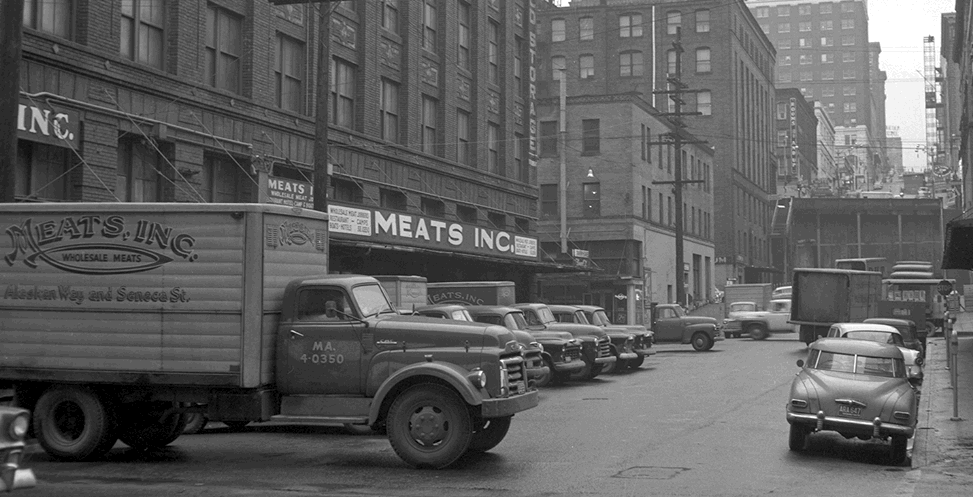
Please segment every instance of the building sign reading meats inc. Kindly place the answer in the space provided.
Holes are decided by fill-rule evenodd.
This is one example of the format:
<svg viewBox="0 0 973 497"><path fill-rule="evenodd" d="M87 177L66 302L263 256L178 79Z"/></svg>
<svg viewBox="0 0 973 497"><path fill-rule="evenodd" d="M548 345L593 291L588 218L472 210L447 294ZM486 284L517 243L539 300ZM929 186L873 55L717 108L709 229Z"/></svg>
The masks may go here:
<svg viewBox="0 0 973 497"><path fill-rule="evenodd" d="M393 212L352 207L332 203L328 205L330 234L335 238L359 239L364 238L380 243L391 243L436 249L527 260L538 260L538 244L536 238L513 234L506 231Z"/></svg>
<svg viewBox="0 0 973 497"><path fill-rule="evenodd" d="M21 98L18 108L17 125L18 139L39 142L62 147L76 148L80 147L80 113L68 109L56 110L48 108L42 100L33 100Z"/></svg>
<svg viewBox="0 0 973 497"><path fill-rule="evenodd" d="M270 177L266 186L268 194L267 202L275 204L292 206L310 209L313 208L313 186L308 182L294 180L282 178Z"/></svg>

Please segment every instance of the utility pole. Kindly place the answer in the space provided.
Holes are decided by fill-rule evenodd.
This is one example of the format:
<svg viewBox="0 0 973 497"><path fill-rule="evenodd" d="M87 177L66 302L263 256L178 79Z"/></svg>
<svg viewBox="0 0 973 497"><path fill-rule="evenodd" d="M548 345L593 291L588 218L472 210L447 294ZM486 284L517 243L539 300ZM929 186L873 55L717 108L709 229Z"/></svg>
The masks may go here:
<svg viewBox="0 0 973 497"><path fill-rule="evenodd" d="M329 124L330 76L330 34L331 14L337 3L325 3L320 10L319 50L317 80L314 154L313 191L313 210L328 213L328 195L330 191L329 150L328 137Z"/></svg>
<svg viewBox="0 0 973 497"><path fill-rule="evenodd" d="M0 79L0 120L0 146L0 203L15 202L15 181L17 158L17 125L19 102L20 72L22 45L23 0L2 0L0 4L0 65L5 73Z"/></svg>
<svg viewBox="0 0 973 497"><path fill-rule="evenodd" d="M690 115L701 115L701 112L682 112L683 101L681 95L687 93L697 93L703 90L690 90L681 80L681 56L684 51L681 44L681 28L677 27L676 38L672 45L676 55L675 64L675 74L667 76L669 90L652 92L668 94L670 99L674 102L674 112L662 114L670 117L671 121L677 129L670 133L671 143L675 150L675 164L674 181L653 181L652 184L673 184L676 217L675 230L676 280L677 304L686 305L686 298L684 275L684 216L682 198L682 189L684 184L704 183L704 180L684 180L682 176L682 169L681 148L683 144L705 143L704 141L694 140L683 136L685 125L681 120L681 116ZM667 141L657 143L668 145Z"/></svg>
<svg viewBox="0 0 973 497"><path fill-rule="evenodd" d="M567 242L567 215L566 200L567 196L566 191L566 160L565 156L566 150L566 71L561 69L559 84L559 144L559 193L558 198L560 222L560 235L561 253L568 253Z"/></svg>

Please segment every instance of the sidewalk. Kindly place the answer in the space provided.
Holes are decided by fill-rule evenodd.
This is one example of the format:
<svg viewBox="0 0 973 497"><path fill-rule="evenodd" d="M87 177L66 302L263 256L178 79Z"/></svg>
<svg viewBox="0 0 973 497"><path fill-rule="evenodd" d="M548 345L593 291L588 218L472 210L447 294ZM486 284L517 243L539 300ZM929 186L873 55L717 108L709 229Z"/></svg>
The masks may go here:
<svg viewBox="0 0 973 497"><path fill-rule="evenodd" d="M973 312L960 313L954 328L959 331L957 368L958 378L957 419L953 419L954 409L953 390L950 385L950 372L947 366L947 353L946 338L941 336L931 337L927 340L926 359L919 409L919 417L912 453L912 466L919 474L914 489L914 495L959 495L968 496L973 494Z"/></svg>

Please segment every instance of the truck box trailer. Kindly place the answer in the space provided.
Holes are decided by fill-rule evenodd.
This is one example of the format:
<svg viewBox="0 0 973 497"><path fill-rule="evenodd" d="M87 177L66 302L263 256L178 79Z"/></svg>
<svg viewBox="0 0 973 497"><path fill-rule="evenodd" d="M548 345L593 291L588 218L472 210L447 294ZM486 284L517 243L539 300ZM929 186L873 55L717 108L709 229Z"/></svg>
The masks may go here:
<svg viewBox="0 0 973 497"><path fill-rule="evenodd" d="M537 405L537 392L526 387L522 356L513 335L503 327L398 315L378 281L368 276L328 275L328 215L293 207L253 204L50 203L0 205L0 255L0 388L12 388L16 404L33 411L33 429L43 449L55 457L70 460L96 459L119 441L137 448L165 446L181 434L187 412L200 411L229 424L262 421L346 423L386 428L394 450L410 465L444 467L469 450L488 450L501 441L513 414ZM408 430L410 411L428 407L455 429L417 437Z"/></svg>
<svg viewBox="0 0 973 497"><path fill-rule="evenodd" d="M773 289L772 283L756 283L754 284L739 284L727 285L724 289L724 308L726 309L724 317L728 317L730 305L737 302L754 302L756 305L756 311L767 311Z"/></svg>
<svg viewBox="0 0 973 497"><path fill-rule="evenodd" d="M860 322L868 318L879 316L879 304L882 293L882 274L877 272L836 269L797 268L794 272L790 323L800 325L800 340L808 344L825 335L832 324L840 322Z"/></svg>

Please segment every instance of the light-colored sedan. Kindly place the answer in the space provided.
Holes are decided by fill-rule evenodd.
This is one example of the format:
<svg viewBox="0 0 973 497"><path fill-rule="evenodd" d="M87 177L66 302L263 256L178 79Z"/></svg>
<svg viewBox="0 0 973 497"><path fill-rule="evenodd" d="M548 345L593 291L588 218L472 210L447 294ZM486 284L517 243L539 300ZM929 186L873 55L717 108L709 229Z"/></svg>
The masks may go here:
<svg viewBox="0 0 973 497"><path fill-rule="evenodd" d="M894 345L901 349L906 365L908 378L917 383L921 383L923 376L922 366L923 362L922 354L918 351L907 347L900 331L892 326L874 323L835 323L829 330L827 337L847 338L870 341L882 344Z"/></svg>
<svg viewBox="0 0 973 497"><path fill-rule="evenodd" d="M786 419L790 426L789 447L793 452L806 449L809 435L823 431L835 431L847 438L889 440L891 464L903 464L907 455L907 442L914 434L917 421L917 393L907 376L904 358L899 347L862 340L824 337L810 344L806 362L799 359L797 365L802 368L792 383L786 407Z"/></svg>

